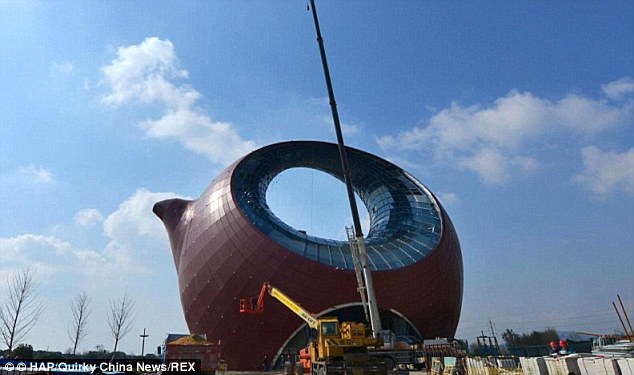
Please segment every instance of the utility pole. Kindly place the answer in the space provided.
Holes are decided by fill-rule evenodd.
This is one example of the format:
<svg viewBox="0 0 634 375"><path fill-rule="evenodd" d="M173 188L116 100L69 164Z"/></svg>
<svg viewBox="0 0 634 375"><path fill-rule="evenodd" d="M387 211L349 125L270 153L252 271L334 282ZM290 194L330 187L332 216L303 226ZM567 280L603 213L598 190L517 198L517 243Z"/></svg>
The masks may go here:
<svg viewBox="0 0 634 375"><path fill-rule="evenodd" d="M491 336L494 337L495 337L495 334L492 321L490 317L489 318L489 324L491 332Z"/></svg>
<svg viewBox="0 0 634 375"><path fill-rule="evenodd" d="M150 336L147 334L146 333L146 329L144 328L143 332L144 333L139 336L142 338L142 344L141 357L145 356L144 355L144 349L145 339Z"/></svg>
<svg viewBox="0 0 634 375"><path fill-rule="evenodd" d="M617 294L618 299L622 310L628 324L630 331L628 334L626 330L626 334L630 340L631 341L633 341L634 339L634 330L630 322L629 316L628 316L621 299L620 294Z"/></svg>

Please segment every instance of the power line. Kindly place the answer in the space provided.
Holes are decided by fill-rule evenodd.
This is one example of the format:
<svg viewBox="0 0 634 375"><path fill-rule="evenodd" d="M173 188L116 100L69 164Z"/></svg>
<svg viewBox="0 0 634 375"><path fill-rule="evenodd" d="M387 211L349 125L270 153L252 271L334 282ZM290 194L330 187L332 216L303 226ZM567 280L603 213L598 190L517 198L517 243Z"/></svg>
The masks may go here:
<svg viewBox="0 0 634 375"><path fill-rule="evenodd" d="M516 323L504 324L507 328L522 332L536 329L537 328L546 328L549 326L558 326L552 328L563 330L575 328L579 327L583 328L588 327L595 327L600 326L605 328L602 329L618 328L618 320L614 319L589 322L579 322L563 323L550 325L549 323L554 321L554 319L550 320L546 320L531 322L518 322ZM463 336L476 336L481 333L481 329L473 327L459 330L460 334ZM573 320L587 317L589 316L579 316L575 317L560 318L558 321ZM604 316L613 314L598 314L597 315L593 315L590 317ZM609 325L612 327L607 327Z"/></svg>
<svg viewBox="0 0 634 375"><path fill-rule="evenodd" d="M541 323L545 323L557 321L573 320L580 319L602 317L611 315L615 315L612 313L601 313L597 314L578 316L573 316L557 318L545 318L540 320L530 321L504 321L500 324L498 320L497 326L502 324L506 325L513 324L524 324Z"/></svg>

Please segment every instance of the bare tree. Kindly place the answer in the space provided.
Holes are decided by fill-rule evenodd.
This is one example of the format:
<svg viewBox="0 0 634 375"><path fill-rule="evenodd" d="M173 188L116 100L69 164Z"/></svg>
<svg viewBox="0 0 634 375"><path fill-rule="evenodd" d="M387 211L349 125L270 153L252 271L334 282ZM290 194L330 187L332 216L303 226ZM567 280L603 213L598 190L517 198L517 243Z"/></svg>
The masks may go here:
<svg viewBox="0 0 634 375"><path fill-rule="evenodd" d="M87 327L88 319L90 314L89 305L90 301L85 291L74 297L71 303L72 325L67 333L73 344L72 355L76 354L77 347L87 334Z"/></svg>
<svg viewBox="0 0 634 375"><path fill-rule="evenodd" d="M8 287L7 296L7 300L0 307L0 331L2 342L7 345L9 352L25 337L35 324L43 308L43 306L37 297L37 289L38 285L35 281L35 274L28 268L16 273L11 281L7 276L7 283Z"/></svg>
<svg viewBox="0 0 634 375"><path fill-rule="evenodd" d="M114 339L113 359L115 355L119 341L128 334L131 328L133 320L132 312L133 314L134 303L130 298L127 292L126 292L121 300L115 301L110 300L110 310L108 314L108 323Z"/></svg>

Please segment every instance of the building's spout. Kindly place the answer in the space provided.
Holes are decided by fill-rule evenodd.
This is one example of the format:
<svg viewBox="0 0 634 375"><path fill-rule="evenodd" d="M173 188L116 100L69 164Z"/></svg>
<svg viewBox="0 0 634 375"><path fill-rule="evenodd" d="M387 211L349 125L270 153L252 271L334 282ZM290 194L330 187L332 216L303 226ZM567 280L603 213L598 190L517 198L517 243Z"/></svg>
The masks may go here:
<svg viewBox="0 0 634 375"><path fill-rule="evenodd" d="M186 222L185 221L183 215L193 201L180 199L170 199L158 202L153 207L153 211L161 220L164 224L168 233L172 249L174 259L177 269L178 269L184 231L180 230L177 230L178 226Z"/></svg>

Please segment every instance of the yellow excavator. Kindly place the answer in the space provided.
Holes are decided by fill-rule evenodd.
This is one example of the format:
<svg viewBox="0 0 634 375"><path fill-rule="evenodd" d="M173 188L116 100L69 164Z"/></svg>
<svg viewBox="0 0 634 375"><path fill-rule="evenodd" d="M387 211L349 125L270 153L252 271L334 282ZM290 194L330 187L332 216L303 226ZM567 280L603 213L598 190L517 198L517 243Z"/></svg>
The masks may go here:
<svg viewBox="0 0 634 375"><path fill-rule="evenodd" d="M310 374L317 375L345 374L382 375L387 374L387 368L384 362L372 357L368 353L368 347L376 347L380 345L380 340L366 334L366 328L363 323L351 322L339 322L338 317L318 317L306 310L300 305L281 291L268 283L264 281L259 296L240 300L240 313L249 313L256 314L264 312L264 297L269 294L305 321L308 326L316 333L314 337L309 343L307 349L302 351L299 356L303 358L304 369L310 369Z"/></svg>

